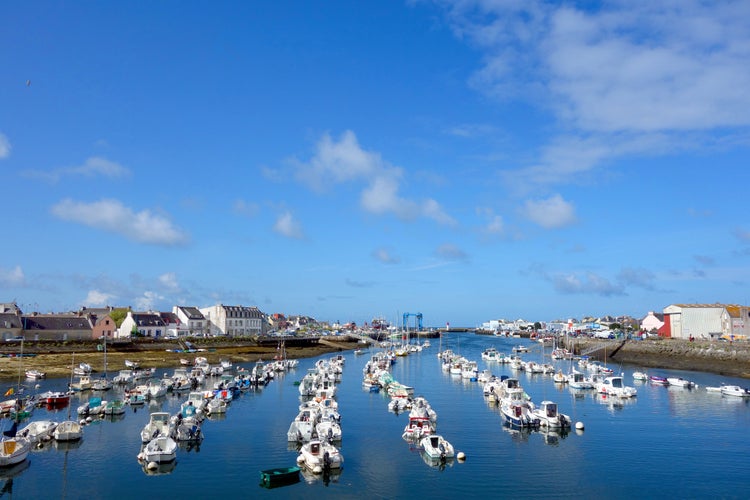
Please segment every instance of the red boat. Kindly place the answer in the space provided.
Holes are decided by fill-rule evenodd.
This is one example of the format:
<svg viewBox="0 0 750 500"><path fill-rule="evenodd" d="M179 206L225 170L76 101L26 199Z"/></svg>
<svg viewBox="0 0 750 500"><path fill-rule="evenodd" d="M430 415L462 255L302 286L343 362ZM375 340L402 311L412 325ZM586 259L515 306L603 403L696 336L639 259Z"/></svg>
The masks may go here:
<svg viewBox="0 0 750 500"><path fill-rule="evenodd" d="M39 395L39 403L53 408L62 407L68 405L70 401L70 394L66 392L49 391Z"/></svg>

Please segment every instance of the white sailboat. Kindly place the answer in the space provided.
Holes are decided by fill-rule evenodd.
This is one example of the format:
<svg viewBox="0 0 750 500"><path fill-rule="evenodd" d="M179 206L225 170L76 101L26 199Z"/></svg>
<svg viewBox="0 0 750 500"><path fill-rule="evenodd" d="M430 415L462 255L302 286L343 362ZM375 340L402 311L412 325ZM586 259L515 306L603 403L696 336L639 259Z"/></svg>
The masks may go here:
<svg viewBox="0 0 750 500"><path fill-rule="evenodd" d="M68 405L68 415L66 420L58 424L53 433L54 439L59 442L77 441L81 439L83 435L83 428L79 422L75 420L71 420L71 405ZM71 385L72 383L73 371L71 374ZM76 364L73 361L73 366ZM74 361L74 353L73 355L73 359Z"/></svg>

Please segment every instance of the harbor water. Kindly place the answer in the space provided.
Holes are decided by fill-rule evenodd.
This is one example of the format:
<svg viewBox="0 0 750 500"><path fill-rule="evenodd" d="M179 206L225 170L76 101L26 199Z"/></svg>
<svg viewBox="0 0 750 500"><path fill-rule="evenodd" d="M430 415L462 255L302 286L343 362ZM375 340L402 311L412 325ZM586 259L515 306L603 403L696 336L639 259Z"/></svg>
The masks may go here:
<svg viewBox="0 0 750 500"><path fill-rule="evenodd" d="M704 387L725 384L749 385L747 381L706 373L649 369L648 374L685 377L700 385L692 390L633 381L632 374L640 366L611 366L639 391L634 399L605 398L590 391L578 391L554 383L550 375L514 372L510 366L482 361L481 352L489 346L509 355L512 347L523 343L531 349L522 358L550 363L549 348L528 340L461 333L446 335L418 353L398 358L392 366L393 377L427 399L437 414L437 431L467 456L464 462L455 460L436 466L425 461L416 446L401 439L409 412L398 415L388 411L388 396L362 389L363 368L376 348L364 349L364 354L342 353L346 360L337 396L343 436L340 448L345 460L341 471L329 476L304 474L300 483L269 489L260 486L259 470L296 465L297 447L287 443L287 431L301 404L297 383L319 358L302 359L298 368L282 375L261 390L244 392L230 404L226 415L203 423L205 438L200 447L180 447L175 463L148 472L136 458L140 450L140 433L153 410L176 413L188 394L168 396L130 409L120 418L97 419L85 427L82 442L66 446L52 442L32 451L24 464L0 470L0 493L13 498L202 498L364 498L554 497L561 498L746 498L750 460L750 400L707 392ZM547 399L558 403L559 410L584 425L584 430L559 433L514 430L504 425L498 406L484 400L481 384L444 372L436 355L441 344L499 375L516 377L535 404ZM68 408L51 411L39 407L31 419L67 420ZM42 380L34 391L64 389L70 380ZM94 394L111 400L117 392L100 394L76 393L71 402L72 411ZM565 372L570 371L571 361L552 362Z"/></svg>

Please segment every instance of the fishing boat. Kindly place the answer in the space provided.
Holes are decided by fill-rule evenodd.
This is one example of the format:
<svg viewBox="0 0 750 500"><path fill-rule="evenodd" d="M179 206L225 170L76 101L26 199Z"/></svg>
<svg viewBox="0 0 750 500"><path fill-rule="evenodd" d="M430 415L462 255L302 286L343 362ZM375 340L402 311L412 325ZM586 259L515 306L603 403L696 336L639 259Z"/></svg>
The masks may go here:
<svg viewBox="0 0 750 500"><path fill-rule="evenodd" d="M721 395L740 397L750 397L750 390L741 387L736 385L726 385L721 387Z"/></svg>
<svg viewBox="0 0 750 500"><path fill-rule="evenodd" d="M687 388L697 388L697 385L693 382L685 379L681 377L668 377L667 380L670 386L673 386Z"/></svg>
<svg viewBox="0 0 750 500"><path fill-rule="evenodd" d="M149 421L141 431L141 437L142 443L147 443L158 436L165 435L170 435L170 414L167 412L154 412L150 414Z"/></svg>
<svg viewBox="0 0 750 500"><path fill-rule="evenodd" d="M319 474L332 469L338 469L342 467L344 459L339 450L332 444L315 439L301 446L299 457L297 457L297 463L304 466L315 474Z"/></svg>
<svg viewBox="0 0 750 500"><path fill-rule="evenodd" d="M38 400L39 404L45 405L49 408L59 408L63 407L69 403L70 399L70 394L66 392L56 391L47 391L38 395Z"/></svg>
<svg viewBox="0 0 750 500"><path fill-rule="evenodd" d="M147 443L139 456L140 459L147 463L155 462L157 464L173 462L176 458L177 445L176 441L169 436L158 436Z"/></svg>
<svg viewBox="0 0 750 500"><path fill-rule="evenodd" d="M665 385L665 386L669 385L669 382L666 377L651 375L649 378L650 383L657 385Z"/></svg>
<svg viewBox="0 0 750 500"><path fill-rule="evenodd" d="M622 377L620 376L613 376L605 378L596 384L596 389L598 393L627 398L636 396L637 391L634 387L626 386Z"/></svg>
<svg viewBox="0 0 750 500"><path fill-rule="evenodd" d="M28 369L30 370L26 370L25 374L27 379L33 380L37 380L46 378L46 372L43 372L37 369Z"/></svg>
<svg viewBox="0 0 750 500"><path fill-rule="evenodd" d="M260 471L261 481L261 486L269 488L291 484L299 482L300 467L296 466L290 467L268 469Z"/></svg>
<svg viewBox="0 0 750 500"><path fill-rule="evenodd" d="M435 429L434 425L427 416L410 416L407 424L402 435L403 440L419 442L423 438L434 433Z"/></svg>
<svg viewBox="0 0 750 500"><path fill-rule="evenodd" d="M449 442L441 435L434 434L425 437L421 439L420 444L425 454L432 459L446 459L455 457L455 453L453 445Z"/></svg>
<svg viewBox="0 0 750 500"><path fill-rule="evenodd" d="M570 428L573 420L567 415L559 412L557 404L551 401L542 401L539 407L532 412L538 417L542 428L551 429L559 429Z"/></svg>
<svg viewBox="0 0 750 500"><path fill-rule="evenodd" d="M125 405L124 401L119 399L115 399L106 403L104 410L104 415L121 415L125 413Z"/></svg>

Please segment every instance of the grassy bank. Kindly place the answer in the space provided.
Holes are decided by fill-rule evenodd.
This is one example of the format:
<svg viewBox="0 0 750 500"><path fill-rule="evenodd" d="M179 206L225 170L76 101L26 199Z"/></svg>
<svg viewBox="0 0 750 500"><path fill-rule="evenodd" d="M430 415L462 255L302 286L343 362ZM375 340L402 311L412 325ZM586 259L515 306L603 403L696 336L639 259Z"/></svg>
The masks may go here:
<svg viewBox="0 0 750 500"><path fill-rule="evenodd" d="M222 359L227 359L235 363L246 363L271 360L278 352L275 346L259 346L249 341L232 341L212 339L194 342L201 352L193 353L168 352L168 349L180 349L175 342L137 342L108 345L106 354L107 362L106 370L110 375L126 368L125 360L138 361L143 368L166 368L179 366L181 359L193 360L197 356L207 357L209 363L216 364ZM98 350L99 343L93 342L29 342L24 345L24 357L17 357L20 352L20 344L7 345L0 348L0 379L15 380L20 376L24 378L23 370L36 369L47 373L48 377L71 377L72 368L82 362L89 363L95 373L104 373L104 352ZM325 341L309 347L286 347L287 358L293 359L310 357L356 348L356 343L345 339L338 341Z"/></svg>

